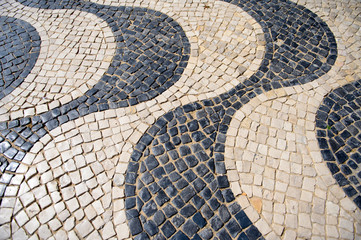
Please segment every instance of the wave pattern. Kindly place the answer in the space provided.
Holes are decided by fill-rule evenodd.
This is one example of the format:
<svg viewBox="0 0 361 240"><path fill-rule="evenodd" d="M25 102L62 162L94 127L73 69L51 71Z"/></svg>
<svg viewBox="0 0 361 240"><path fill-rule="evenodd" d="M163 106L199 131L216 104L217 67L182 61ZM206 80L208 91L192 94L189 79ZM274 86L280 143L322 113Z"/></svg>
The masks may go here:
<svg viewBox="0 0 361 240"><path fill-rule="evenodd" d="M337 46L333 34L324 22L312 12L305 8L289 1L254 1L225 1L240 7L254 18L262 27L266 42L266 53L259 70L251 77L228 92L214 98L182 106L163 115L147 131L136 146L129 163L125 181L125 202L126 214L132 236L136 239L201 239L217 238L222 239L263 239L259 230L254 226L241 207L235 200L229 185L224 162L224 155L226 136L230 123L235 112L257 95L274 89L307 83L320 77L330 70L337 57ZM100 81L82 97L39 116L35 116L30 120L38 119L41 130L49 131L68 121L94 112L133 105L150 99L161 93L179 78L187 62L189 54L189 44L181 28L164 14L147 9L123 7L111 7L80 1L38 1L18 0L27 6L51 9L72 8L93 13L106 21L112 29L117 41L118 49L110 68ZM10 132L15 128L8 124L3 129Z"/></svg>
<svg viewBox="0 0 361 240"><path fill-rule="evenodd" d="M34 66L39 55L41 39L35 28L25 21L11 17L0 16L0 75L1 73L0 82L0 99L2 99L10 93L20 85L31 71Z"/></svg>
<svg viewBox="0 0 361 240"><path fill-rule="evenodd" d="M236 111L256 96L266 91L283 87L302 84L315 80L330 70L335 61L337 54L336 44L333 34L317 16L308 10L290 2L276 1L232 1L232 3L240 7L257 20L263 28L266 41L266 55L257 73L228 92L217 97L177 108L161 117L141 138L131 158L127 172L125 193L127 197L125 205L132 235L144 239L155 236L156 239L170 238L175 239L208 239L212 238L227 239L262 239L260 232L249 220L239 204L235 202L229 185L224 162L224 155L226 135L231 120Z"/></svg>
<svg viewBox="0 0 361 240"><path fill-rule="evenodd" d="M361 81L359 80L335 89L326 96L323 101L317 112L316 121L317 133L317 137L321 151L322 156L336 181L343 189L347 196L353 200L357 207L361 209L361 185L360 187L361 175L360 165L361 163L361 113L360 109L361 105Z"/></svg>

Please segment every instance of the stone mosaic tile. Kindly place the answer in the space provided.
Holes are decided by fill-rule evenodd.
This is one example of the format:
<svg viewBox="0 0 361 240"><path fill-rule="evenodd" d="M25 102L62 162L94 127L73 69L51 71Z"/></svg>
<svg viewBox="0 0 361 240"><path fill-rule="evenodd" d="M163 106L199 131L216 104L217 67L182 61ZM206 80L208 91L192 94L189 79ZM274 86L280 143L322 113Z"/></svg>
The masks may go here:
<svg viewBox="0 0 361 240"><path fill-rule="evenodd" d="M207 210L214 205L214 211L222 215L222 210L218 210L219 202L233 202L233 197L228 200L222 190L230 186L226 176L221 175L226 173L223 154L225 138L231 119L237 109L263 91L259 89L245 91L248 86L260 84L256 74L262 77L264 73L273 81L282 80L274 73L279 73L276 67L278 55L276 51L274 61L269 62L265 60L259 71L248 80L238 85L234 90L213 99L186 105L166 114L155 123L141 139L134 152L127 172L125 193L127 197L126 202L126 209L130 209L128 215L131 234L143 238L155 235L160 238L185 234L190 238L194 237L203 228L218 231L220 225L215 224L220 217L216 215L207 215ZM274 88L280 88L282 84L286 85L303 83L313 80L312 75L317 69L320 77L331 68L326 62L324 72L318 69L324 64L320 61L319 66L316 63L304 71L308 78L302 76L301 78L274 84ZM336 55L328 55L332 50L336 54L336 44L332 34L328 29L331 42L324 45L331 65L335 62ZM207 219L209 227L195 225L191 218L196 213L196 209L200 209L201 215ZM299 45L292 45L289 41L280 51L293 59L292 54L299 53L291 48ZM169 221L156 221L157 214L174 218L173 223ZM265 78L263 82L263 89L267 91L273 88ZM187 218L178 223L178 213ZM209 202L196 205L203 197ZM285 41L286 36L274 34L275 41L277 36ZM286 80L292 76L280 73ZM208 166L203 174L202 170L206 164L201 162L206 162ZM175 229L184 223L182 231ZM222 224L227 224L229 217L224 219ZM188 224L194 225L189 232ZM177 205L177 199L182 200L180 205ZM310 39L306 36L302 40L306 41ZM191 147L183 145L191 142ZM318 41L309 41L310 45ZM310 55L317 53L322 54L317 50ZM193 204L187 204L192 198ZM280 4L272 7L281 8ZM305 59L309 51L305 51ZM266 37L266 41L273 42ZM172 180L171 174L176 176ZM231 211L232 205L227 208ZM320 37L325 33L321 31ZM270 63L270 69L266 68ZM199 130L201 125L203 131ZM227 236L226 232L221 233ZM182 142L182 137L186 139ZM204 175L210 171L212 173ZM159 178L159 182L154 180ZM188 184L193 182L193 186ZM227 179L224 183L223 178Z"/></svg>
<svg viewBox="0 0 361 240"><path fill-rule="evenodd" d="M49 9L65 8L66 9L77 9L95 14L100 18L107 22L111 28L117 44L117 50L110 66L106 73L92 89L86 92L80 103L85 102L90 105L98 105L96 110L90 110L86 107L82 111L87 113L112 108L125 107L149 100L155 97L174 84L180 77L185 67L189 57L190 47L187 39L181 27L174 21L166 15L156 11L140 8L121 7L117 8L86 2L79 1L75 2L71 1L56 1L50 5L47 1L18 1L31 7L39 7Z"/></svg>
<svg viewBox="0 0 361 240"><path fill-rule="evenodd" d="M329 170L322 159L318 146L315 133L316 126L315 119L318 106L322 99L322 95L319 95L320 89L310 89L306 91L301 91L290 94L280 91L274 91L276 98L253 99L247 107L241 108L235 115L230 124L230 129L227 135L225 154L225 162L231 187L237 199L246 207L248 215L262 233L271 239L292 239L317 237L322 238L359 238L357 227L359 223L358 219L360 212L354 203L343 194L333 180Z"/></svg>
<svg viewBox="0 0 361 240"><path fill-rule="evenodd" d="M138 8L105 8L99 5L93 4L88 5L84 3L82 7L88 11L98 15L108 23L116 37L117 51L107 71L93 88L87 91L83 96L52 110L31 118L24 118L20 120L14 120L15 125L7 125L5 122L2 143L4 157L2 161L3 170L15 171L19 163L17 162L9 163L9 160L21 161L25 154L40 137L44 136L48 130L52 130L62 124L93 112L102 111L111 108L128 107L155 97L164 91L180 78L189 56L189 46L188 41L180 26L170 18L159 12ZM68 4L66 8L76 8L76 2L73 7ZM8 183L11 178L7 177L4 183ZM7 136L14 145L5 140ZM28 127L29 122L32 126Z"/></svg>
<svg viewBox="0 0 361 240"><path fill-rule="evenodd" d="M14 6L3 6L3 14L10 16L14 16L15 11L16 17L30 21L41 35L41 48L39 57L32 71L22 84L14 91L5 98L1 105L1 109L7 109L8 112L2 111L1 122L10 118L14 119L43 113L60 105L67 103L76 98L81 96L95 85L108 68L115 51L115 45L111 30L105 23L92 14L74 10L58 10L54 11L44 10L35 14L33 9L26 7L21 8L21 3ZM87 32L87 28L92 29L91 33ZM9 112L11 112L10 116L5 115ZM30 13L31 17L27 17Z"/></svg>
<svg viewBox="0 0 361 240"><path fill-rule="evenodd" d="M316 119L317 137L323 159L327 162L328 167L336 181L343 189L347 196L351 198L358 207L361 208L360 183L360 177L361 175L359 167L361 160L360 146L361 146L359 133L360 129L360 81L357 81L343 86L334 90L327 95L318 109Z"/></svg>
<svg viewBox="0 0 361 240"><path fill-rule="evenodd" d="M325 237L320 232L326 227L327 236L341 236L350 239L359 233L357 219L360 213L329 178L329 171L320 165L314 166L324 182L317 180L315 187L317 197L324 199L325 186L331 188L327 193L327 224L322 223L319 212L310 213L308 206L312 184L310 158L305 158L307 169L298 176L306 181L305 188L296 189L294 180L289 182L293 195L302 190L304 204L299 202L299 212L295 210L294 199L282 203L273 213L269 195L257 188L262 170L257 165L261 159L255 159L256 181L251 191L244 176L237 189L237 175L227 161L227 150L234 134L234 120L240 118L239 111L249 112L249 106L259 99L278 98L273 105L263 104L269 108L288 108L283 99L286 95L296 96L293 91L298 91L300 102L307 101L301 93L320 85L315 96L319 104L325 94L338 84L334 79L341 79L339 69L347 75L353 69L343 44L338 54L336 48L343 39L337 30L336 40L328 26L316 15L306 8L291 2L248 1L189 3L95 1L98 3L65 1L18 1L29 6L24 11L54 12L58 11L93 14L112 29L103 36L113 35L117 43L114 47L117 53L103 76L95 76L99 82L86 90L84 96L73 95L57 104L36 106L36 111L25 113L17 107L2 111L3 161L9 167L1 177L4 195L0 211L0 235L21 238L56 238L123 239L131 237L137 239L157 238L246 239L268 238ZM134 57L151 57L148 51L141 53L132 43L123 45L120 36L130 36L133 29L116 29L110 16L122 16L116 23L139 27L137 19L157 21L162 26L154 31L150 42L162 27L167 30L174 26L175 32L163 32L183 41L177 54L169 53L170 58L179 64L174 77L169 77L156 95L151 95L144 85L140 94L130 91L123 100L117 94L132 84L119 87L110 80L115 76L123 80L147 73L138 70L121 69L124 64L134 68L138 63L128 59L124 46L135 52ZM313 115L303 115L300 110L299 125L305 122L308 130L314 123ZM283 205L296 221L282 222L279 211ZM285 149L293 140L286 143L280 130L275 148ZM237 19L242 11L255 20L246 20L246 29L236 29L245 20ZM297 144L303 156L306 152L304 138L297 135ZM316 10L323 20L329 19L309 1L300 3ZM264 154L272 146L272 141L256 150ZM116 73L111 73L113 67L127 74L123 79ZM319 152L315 139L309 143L313 152ZM281 128L278 117L272 121L271 127ZM256 143L252 135L248 135L251 151ZM253 194L267 199L246 199ZM303 111L307 113L315 113L316 106ZM294 120L293 111L283 113ZM266 112L259 118L266 122L268 116ZM22 5L8 0L19 10ZM233 16L224 21L218 20L226 17L228 12ZM270 188L270 181L264 181L265 188ZM242 46L243 41L250 43L250 47ZM139 96L148 96L142 103ZM170 18L170 26L163 21ZM227 9L215 11L215 7ZM286 171L283 167L274 171ZM306 131L307 140L311 132ZM337 55L342 57L337 63Z"/></svg>
<svg viewBox="0 0 361 240"><path fill-rule="evenodd" d="M0 91L1 91L0 100L10 93L21 84L28 75L34 66L39 55L40 47L40 37L35 28L26 22L12 17L0 16L0 50L1 54L0 57L1 61L0 70L1 74Z"/></svg>
<svg viewBox="0 0 361 240"><path fill-rule="evenodd" d="M155 123L140 140L132 154L125 180L125 193L126 197L125 206L132 236L137 234L141 237L154 236L158 238L179 237L188 238L199 237L209 239L215 236L233 238L244 235L250 238L257 238L261 236L257 229L253 226L239 205L234 202L233 194L229 188L229 183L225 173L222 154L220 153L224 147L222 143L215 144L220 122L225 113L225 109L209 100L204 100L205 110L201 104L189 104L166 114ZM222 226L226 226L227 230L219 231Z"/></svg>
<svg viewBox="0 0 361 240"><path fill-rule="evenodd" d="M108 111L89 115L80 118L74 122L69 122L54 130L35 145L26 156L17 172L12 183L18 182L17 191L18 198L15 203L12 221L12 237L22 239L29 235L47 239L52 236L56 238L71 237L96 239L100 237L107 239L117 236L121 239L129 236L129 230L127 230L124 208L124 191L121 187L124 183L124 175L131 149L130 142L137 141L136 135L145 131L148 126L141 123L139 116L121 111L108 110Z"/></svg>

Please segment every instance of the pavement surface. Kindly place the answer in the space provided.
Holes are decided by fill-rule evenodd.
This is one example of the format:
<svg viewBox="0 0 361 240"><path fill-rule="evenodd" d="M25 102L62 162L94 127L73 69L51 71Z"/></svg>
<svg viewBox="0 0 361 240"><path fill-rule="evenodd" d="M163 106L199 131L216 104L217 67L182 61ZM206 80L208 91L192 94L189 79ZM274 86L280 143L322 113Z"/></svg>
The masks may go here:
<svg viewBox="0 0 361 240"><path fill-rule="evenodd" d="M361 239L361 5L360 1L312 0L289 1L273 0L228 0L224 1L182 0L169 1L163 0L0 0L0 239L276 239Z"/></svg>

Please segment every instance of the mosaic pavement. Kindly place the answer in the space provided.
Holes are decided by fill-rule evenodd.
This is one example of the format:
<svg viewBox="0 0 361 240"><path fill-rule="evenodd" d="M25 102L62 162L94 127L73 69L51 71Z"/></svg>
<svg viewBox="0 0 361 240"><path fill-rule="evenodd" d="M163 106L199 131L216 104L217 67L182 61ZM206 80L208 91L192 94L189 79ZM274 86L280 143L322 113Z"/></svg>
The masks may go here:
<svg viewBox="0 0 361 240"><path fill-rule="evenodd" d="M361 54L361 4L357 1L326 1L302 0L296 2L273 0L192 1L58 0L0 0L0 57L1 61L0 104L0 239L256 239L361 239L361 111Z"/></svg>

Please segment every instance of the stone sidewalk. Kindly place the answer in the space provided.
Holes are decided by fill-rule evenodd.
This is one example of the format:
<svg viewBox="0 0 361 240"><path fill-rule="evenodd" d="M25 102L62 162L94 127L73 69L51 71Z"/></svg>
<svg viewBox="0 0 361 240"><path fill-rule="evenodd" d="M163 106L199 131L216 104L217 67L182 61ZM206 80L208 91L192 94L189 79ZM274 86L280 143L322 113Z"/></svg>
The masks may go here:
<svg viewBox="0 0 361 240"><path fill-rule="evenodd" d="M0 0L0 198L0 239L288 239L361 239L361 50L361 5L360 1L312 0L289 1L247 0L206 1L124 0Z"/></svg>

